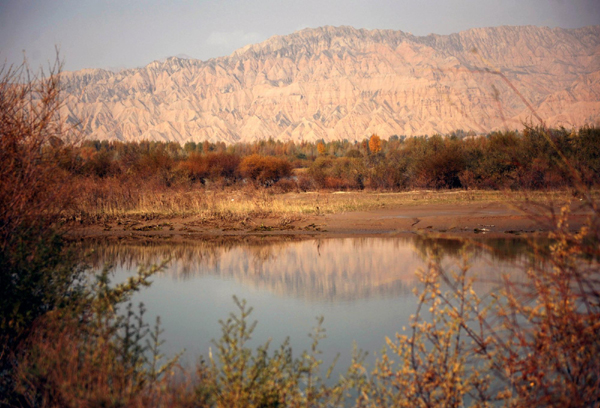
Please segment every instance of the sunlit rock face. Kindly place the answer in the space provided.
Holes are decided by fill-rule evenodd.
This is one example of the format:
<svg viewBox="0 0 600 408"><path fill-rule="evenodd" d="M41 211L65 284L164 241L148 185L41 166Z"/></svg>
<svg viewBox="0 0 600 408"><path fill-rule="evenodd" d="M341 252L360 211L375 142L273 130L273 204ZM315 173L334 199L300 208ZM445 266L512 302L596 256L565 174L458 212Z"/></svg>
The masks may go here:
<svg viewBox="0 0 600 408"><path fill-rule="evenodd" d="M246 46L229 56L205 61L175 58L116 73L95 69L64 73L62 79L65 100L64 115L72 122L78 118L86 136L95 139L178 141L249 142L270 138L284 141L361 140L374 132L385 138L395 135L428 135L459 130L479 132L522 128L524 124L538 124L541 119L551 126L575 127L600 123L600 26L570 29L525 26L474 29L446 36L434 35L418 37L400 31L355 29L350 27L326 27L304 30L285 36L275 36L262 43Z"/></svg>

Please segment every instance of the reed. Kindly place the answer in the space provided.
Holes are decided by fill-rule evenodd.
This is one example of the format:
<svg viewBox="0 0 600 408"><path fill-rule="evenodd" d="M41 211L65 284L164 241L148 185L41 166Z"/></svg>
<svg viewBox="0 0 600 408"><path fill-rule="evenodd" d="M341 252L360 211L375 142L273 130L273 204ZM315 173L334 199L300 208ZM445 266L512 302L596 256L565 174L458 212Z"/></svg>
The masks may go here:
<svg viewBox="0 0 600 408"><path fill-rule="evenodd" d="M451 204L459 206L466 203L517 202L548 200L563 202L571 197L571 192L566 190L543 192L512 192L488 190L424 190L400 192L354 191L277 192L267 188L247 186L241 188L229 187L215 189L207 188L160 188L150 185L133 186L120 183L115 179L105 179L92 184L81 181L77 204L70 214L70 218L88 222L111 221L129 217L150 219L176 217L195 217L206 220L218 220L241 221L252 217L273 218L298 217L309 215L330 214L407 206L438 204Z"/></svg>

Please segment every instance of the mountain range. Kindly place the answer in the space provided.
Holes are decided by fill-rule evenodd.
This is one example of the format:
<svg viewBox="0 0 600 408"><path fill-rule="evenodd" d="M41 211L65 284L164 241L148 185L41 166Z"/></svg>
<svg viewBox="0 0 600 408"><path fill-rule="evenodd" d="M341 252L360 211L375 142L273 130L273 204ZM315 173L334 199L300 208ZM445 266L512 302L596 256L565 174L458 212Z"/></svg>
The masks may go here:
<svg viewBox="0 0 600 408"><path fill-rule="evenodd" d="M261 43L246 46L227 56L205 61L174 57L155 61L144 67L113 72L99 68L62 73L61 81L64 100L63 115L69 121L79 123L88 138L130 141L146 140L171 141L252 142L265 139L304 141L361 140L375 133L382 137L445 134L458 130L482 133L544 123L549 126L575 127L600 124L600 26L568 29L527 26L508 26L472 29L449 35L416 36L401 31L327 27L305 29L286 36L275 36Z"/></svg>

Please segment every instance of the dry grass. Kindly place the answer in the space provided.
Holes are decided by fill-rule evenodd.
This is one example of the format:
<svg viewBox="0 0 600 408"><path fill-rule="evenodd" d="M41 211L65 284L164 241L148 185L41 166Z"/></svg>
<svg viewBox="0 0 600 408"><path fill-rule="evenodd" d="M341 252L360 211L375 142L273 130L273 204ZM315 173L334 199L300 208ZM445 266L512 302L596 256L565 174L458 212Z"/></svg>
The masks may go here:
<svg viewBox="0 0 600 408"><path fill-rule="evenodd" d="M122 185L113 180L106 180L89 186L82 183L78 205L73 216L90 222L107 221L130 217L139 217L147 219L177 217L198 217L205 220L219 219L233 221L242 221L248 217L279 218L300 217L310 215L331 214L355 211L366 211L378 209L437 204L459 205L473 203L543 201L566 202L572 194L568 191L540 192L520 192L457 190L439 191L426 190L401 192L355 191L351 192L333 191L301 192L277 192L273 189L248 187L238 188L161 188Z"/></svg>

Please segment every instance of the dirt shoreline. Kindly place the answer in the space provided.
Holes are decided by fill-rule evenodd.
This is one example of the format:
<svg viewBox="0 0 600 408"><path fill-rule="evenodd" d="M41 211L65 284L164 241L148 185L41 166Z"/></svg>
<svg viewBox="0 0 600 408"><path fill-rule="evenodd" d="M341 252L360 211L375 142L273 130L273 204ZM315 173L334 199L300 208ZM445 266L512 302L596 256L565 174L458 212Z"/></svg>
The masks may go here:
<svg viewBox="0 0 600 408"><path fill-rule="evenodd" d="M310 237L328 238L332 237L405 236L416 234L433 234L446 237L512 237L520 235L544 234L551 229L551 221L534 206L516 208L507 203L491 202L407 205L391 208L318 215L300 215L283 219L275 216L238 221L218 220L207 221L194 216L184 217L155 217L149 220L140 217L90 225L71 225L67 236L74 240L101 239L125 241L154 240L175 241L232 237ZM583 225L588 216L587 212L573 208L569 221L570 228L577 229Z"/></svg>

